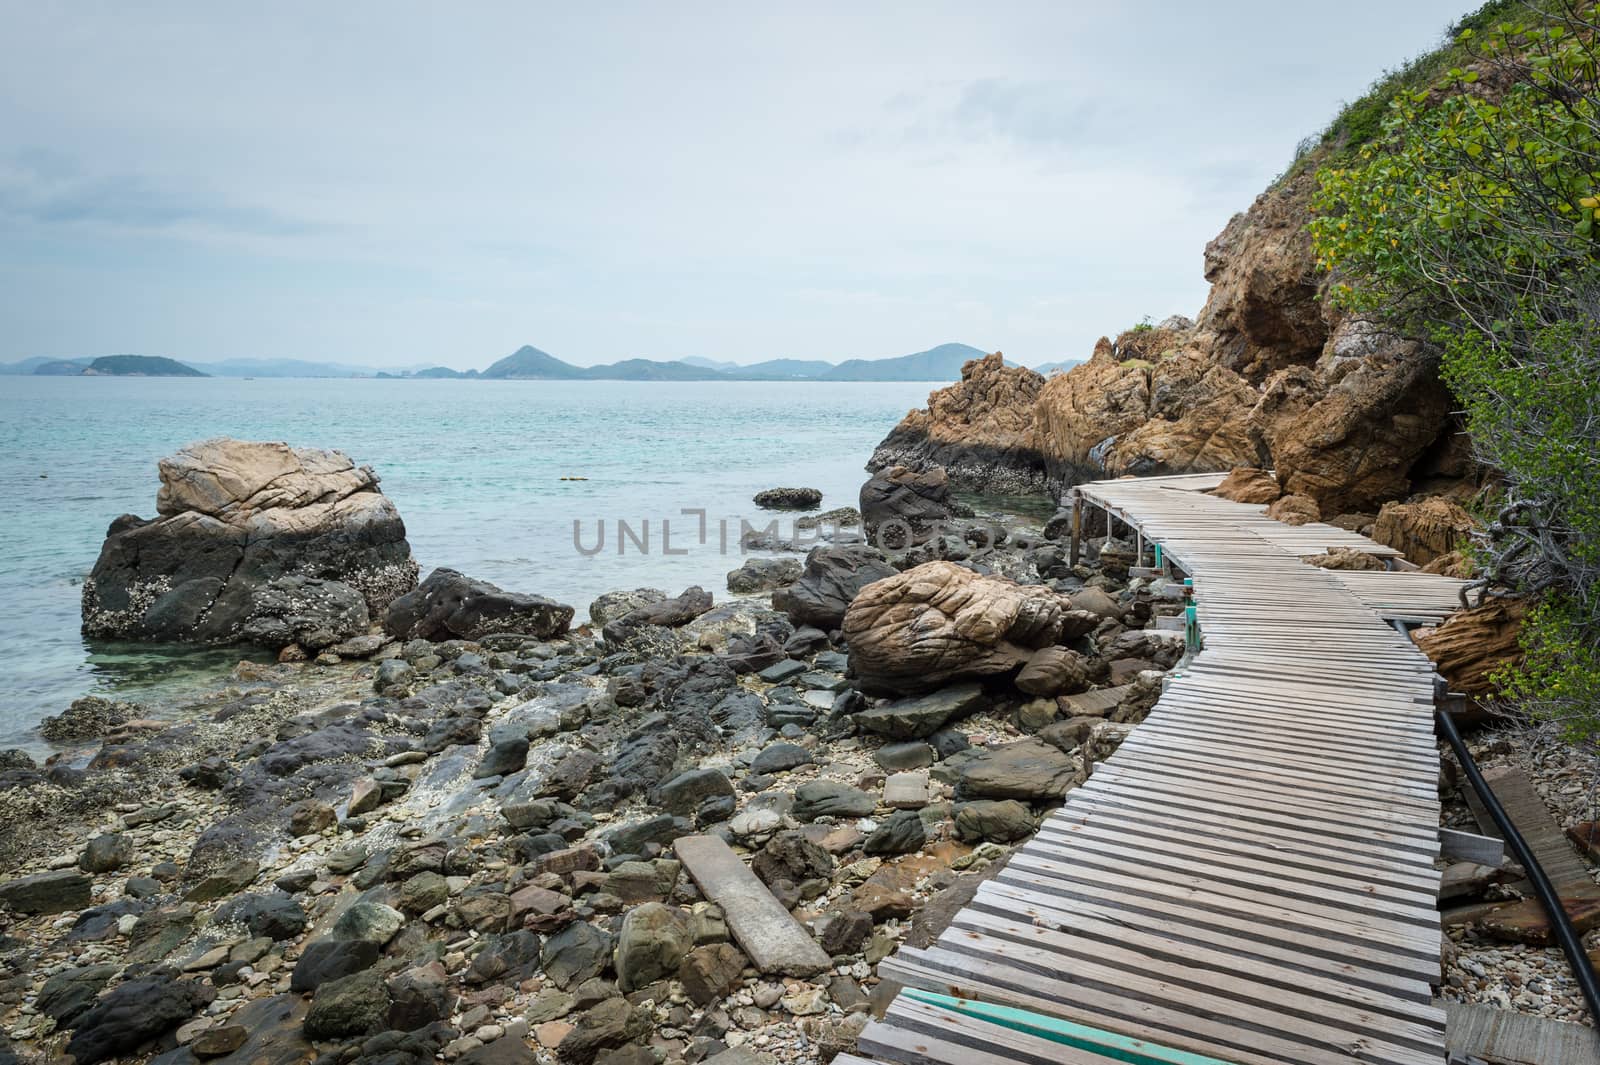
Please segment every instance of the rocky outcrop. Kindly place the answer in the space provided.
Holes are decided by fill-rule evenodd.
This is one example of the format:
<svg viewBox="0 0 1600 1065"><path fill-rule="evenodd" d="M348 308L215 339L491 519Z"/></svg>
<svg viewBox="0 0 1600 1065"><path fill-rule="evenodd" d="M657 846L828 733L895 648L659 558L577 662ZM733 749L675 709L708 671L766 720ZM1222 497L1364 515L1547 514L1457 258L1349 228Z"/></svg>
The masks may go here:
<svg viewBox="0 0 1600 1065"><path fill-rule="evenodd" d="M1438 671L1449 683L1451 690L1471 695L1486 694L1496 690L1492 678L1499 670L1522 661L1519 638L1526 607L1524 600L1498 598L1478 607L1456 612L1438 626L1416 630L1411 638L1436 666Z"/></svg>
<svg viewBox="0 0 1600 1065"><path fill-rule="evenodd" d="M964 363L959 382L929 394L927 409L910 411L875 450L866 468L873 472L901 465L916 471L942 465L955 489L982 494L1026 494L1044 491L1046 484L1045 462L1038 445L1034 408L1045 377L1023 366L1006 366L1000 352Z"/></svg>
<svg viewBox="0 0 1600 1065"><path fill-rule="evenodd" d="M1038 650L1057 645L1075 622L1068 599L1043 586L1024 586L1002 578L986 577L951 562L930 562L864 587L852 602L843 620L843 632L849 646L849 662L864 691L910 693L931 691L955 680L1008 672L1028 662Z"/></svg>
<svg viewBox="0 0 1600 1065"><path fill-rule="evenodd" d="M1021 388L1000 388L1000 367L975 368L971 380L932 395L928 409L907 416L875 457L880 466L897 460L917 468L935 460L935 450L914 443L940 435L1015 442L1011 455L1038 454L1049 489L1106 477L1224 471L1243 466L1273 470L1282 492L1311 498L1325 515L1367 511L1418 490L1443 491L1475 474L1435 360L1422 345L1341 313L1325 296L1326 276L1318 272L1306 230L1316 171L1311 165L1266 191L1205 248L1205 277L1213 287L1196 323L1178 317L1099 340L1090 359L1042 383L1029 419ZM947 447L937 452L958 463L963 452Z"/></svg>
<svg viewBox="0 0 1600 1065"><path fill-rule="evenodd" d="M82 594L82 624L85 635L123 639L222 643L244 641L278 648L296 642L314 651L366 631L373 617L416 584L417 572L397 509L378 489L378 477L370 467L358 467L342 452L290 447L285 444L216 439L188 447L159 463L161 486L154 520L125 515L113 522Z"/></svg>
<svg viewBox="0 0 1600 1065"><path fill-rule="evenodd" d="M1470 514L1460 506L1440 497L1430 497L1413 503L1387 503L1379 512L1372 535L1376 541L1402 551L1408 560L1419 565L1425 565L1451 553L1465 544L1474 524Z"/></svg>
<svg viewBox="0 0 1600 1065"><path fill-rule="evenodd" d="M540 596L505 591L488 582L470 578L450 568L436 568L418 588L390 603L384 622L387 633L400 639L445 640L455 638L474 640L495 633L520 633L544 639L566 631L575 609Z"/></svg>

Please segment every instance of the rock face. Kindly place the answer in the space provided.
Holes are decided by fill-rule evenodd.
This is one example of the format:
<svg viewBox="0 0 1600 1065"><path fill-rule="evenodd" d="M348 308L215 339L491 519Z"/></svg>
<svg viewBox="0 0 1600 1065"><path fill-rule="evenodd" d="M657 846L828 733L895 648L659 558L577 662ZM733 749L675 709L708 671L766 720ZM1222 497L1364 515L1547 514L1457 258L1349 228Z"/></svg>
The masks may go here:
<svg viewBox="0 0 1600 1065"><path fill-rule="evenodd" d="M986 577L953 563L936 560L864 587L846 613L842 628L850 649L849 662L865 691L916 693L933 690L954 680L1006 672L1027 662L1036 650L1057 644L1065 631L1071 606L1066 598L1043 586L1024 586L1002 578Z"/></svg>
<svg viewBox="0 0 1600 1065"><path fill-rule="evenodd" d="M938 465L946 469L951 485L959 490L987 494L1025 494L1043 491L1046 485L1044 461L1038 443L1033 410L1046 379L1029 368L1005 365L1000 352L966 362L959 382L930 394L926 410L911 410L877 448L866 466L871 473L901 465L918 471Z"/></svg>
<svg viewBox="0 0 1600 1065"><path fill-rule="evenodd" d="M1367 511L1426 486L1431 490L1474 476L1433 357L1414 341L1384 332L1363 320L1347 317L1321 297L1327 278L1317 271L1305 224L1315 183L1313 165L1266 191L1205 248L1205 276L1213 288L1196 323L1177 317L1100 340L1089 360L1038 384L1030 415L1026 399L1034 381L985 359L959 384L932 394L927 410L910 413L878 449L873 469L900 464L919 471L943 463L959 487L983 489L985 483L1044 483L1053 490L1087 480L1120 476L1226 471L1240 466L1273 470L1283 491L1308 497L1326 514Z"/></svg>
<svg viewBox="0 0 1600 1065"><path fill-rule="evenodd" d="M188 447L159 463L158 518L148 520L125 514L113 523L82 593L82 627L86 635L109 638L216 643L245 641L278 648L294 642L315 650L365 632L371 617L416 584L417 572L398 511L377 488L378 478L370 467L358 467L342 452L290 447L285 444L216 439Z"/></svg>
<svg viewBox="0 0 1600 1065"><path fill-rule="evenodd" d="M507 592L486 581L473 579L448 568L436 568L417 589L392 601L383 622L388 633L399 639L476 639L495 633L517 633L547 638L567 631L575 609L540 596Z"/></svg>
<svg viewBox="0 0 1600 1065"><path fill-rule="evenodd" d="M1458 505L1440 497L1430 497L1414 503L1386 503L1379 512L1372 536L1378 542L1402 551L1408 560L1419 565L1424 565L1450 553L1466 542L1473 525L1471 515Z"/></svg>

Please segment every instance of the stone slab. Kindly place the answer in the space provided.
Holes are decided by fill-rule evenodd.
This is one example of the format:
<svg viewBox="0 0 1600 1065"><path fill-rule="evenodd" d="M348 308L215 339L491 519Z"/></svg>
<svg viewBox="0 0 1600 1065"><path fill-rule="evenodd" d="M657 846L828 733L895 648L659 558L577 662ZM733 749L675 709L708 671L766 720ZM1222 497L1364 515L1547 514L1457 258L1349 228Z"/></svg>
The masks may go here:
<svg viewBox="0 0 1600 1065"><path fill-rule="evenodd" d="M891 774L885 781L883 793L883 803L893 809L919 809L929 804L928 777L926 772L909 771Z"/></svg>
<svg viewBox="0 0 1600 1065"><path fill-rule="evenodd" d="M722 907L726 923L735 940L762 973L805 977L829 969L831 960L805 928L785 909L724 841L716 836L683 836L674 842L675 854L705 897Z"/></svg>

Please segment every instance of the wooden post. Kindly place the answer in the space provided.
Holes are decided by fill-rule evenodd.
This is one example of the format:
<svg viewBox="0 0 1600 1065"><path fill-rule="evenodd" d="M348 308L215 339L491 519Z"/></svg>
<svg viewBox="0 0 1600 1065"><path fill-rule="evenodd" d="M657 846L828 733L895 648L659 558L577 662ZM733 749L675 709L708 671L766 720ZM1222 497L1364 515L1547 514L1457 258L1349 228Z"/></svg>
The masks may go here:
<svg viewBox="0 0 1600 1065"><path fill-rule="evenodd" d="M1136 539L1136 556L1135 565L1142 567L1144 563L1144 540L1142 531L1142 527L1135 529Z"/></svg>
<svg viewBox="0 0 1600 1065"><path fill-rule="evenodd" d="M1069 557L1069 565L1075 567L1079 564L1082 518L1082 500L1080 494L1074 489L1072 509Z"/></svg>

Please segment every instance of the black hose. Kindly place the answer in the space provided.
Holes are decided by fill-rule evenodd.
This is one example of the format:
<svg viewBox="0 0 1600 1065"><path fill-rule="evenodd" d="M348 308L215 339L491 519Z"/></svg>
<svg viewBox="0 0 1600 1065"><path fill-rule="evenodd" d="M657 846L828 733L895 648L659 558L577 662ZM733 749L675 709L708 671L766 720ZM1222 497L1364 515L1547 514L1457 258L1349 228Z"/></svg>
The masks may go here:
<svg viewBox="0 0 1600 1065"><path fill-rule="evenodd" d="M1466 776L1523 869L1550 921L1556 939L1566 957L1582 993L1591 1017L1600 1025L1600 984L1583 948L1582 942L1542 867L1482 776L1448 711L1442 708L1435 713L1441 730L1454 752Z"/></svg>

